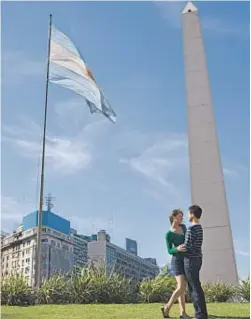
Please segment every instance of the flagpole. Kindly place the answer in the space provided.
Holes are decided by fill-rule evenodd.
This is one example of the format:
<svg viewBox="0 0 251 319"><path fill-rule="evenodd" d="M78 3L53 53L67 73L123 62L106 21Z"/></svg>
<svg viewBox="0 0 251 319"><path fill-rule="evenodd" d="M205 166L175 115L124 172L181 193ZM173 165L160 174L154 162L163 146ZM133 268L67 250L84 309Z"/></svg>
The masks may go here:
<svg viewBox="0 0 251 319"><path fill-rule="evenodd" d="M40 190L39 205L38 218L37 239L37 243L36 266L36 285L37 289L39 289L41 284L41 244L42 222L43 201L44 191L44 175L45 159L46 131L47 117L48 95L49 74L50 58L51 38L52 16L50 13L49 17L49 21L48 44L48 48L47 65L46 84L45 97L44 120L43 132L42 153L41 169Z"/></svg>

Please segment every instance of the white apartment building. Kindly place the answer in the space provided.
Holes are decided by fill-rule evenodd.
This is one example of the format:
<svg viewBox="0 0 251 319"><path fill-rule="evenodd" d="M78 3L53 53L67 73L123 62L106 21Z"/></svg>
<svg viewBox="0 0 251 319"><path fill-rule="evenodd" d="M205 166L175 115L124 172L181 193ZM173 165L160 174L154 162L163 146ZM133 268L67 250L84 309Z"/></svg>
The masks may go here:
<svg viewBox="0 0 251 319"><path fill-rule="evenodd" d="M105 264L108 273L112 270L128 278L131 278L137 282L145 278L153 278L159 274L159 267L155 264L130 252L107 241L105 231L100 231L98 235L97 241L93 241L88 243L88 257L90 261L97 265L103 263Z"/></svg>
<svg viewBox="0 0 251 319"><path fill-rule="evenodd" d="M36 230L34 229L28 230L22 233L22 226L19 226L15 232L4 237L2 241L1 252L2 264L1 271L3 276L13 274L17 274L22 275L26 278L29 285L32 286L33 284L35 272L35 264Z"/></svg>
<svg viewBox="0 0 251 319"><path fill-rule="evenodd" d="M2 255L2 275L17 274L22 275L26 278L29 285L34 287L35 283L36 259L37 227L23 231L22 226L19 226L16 231L4 238L1 249ZM57 231L48 227L43 227L42 231L41 260L41 274L42 280L47 279L54 274L60 272L69 272L73 267L73 242L71 236Z"/></svg>

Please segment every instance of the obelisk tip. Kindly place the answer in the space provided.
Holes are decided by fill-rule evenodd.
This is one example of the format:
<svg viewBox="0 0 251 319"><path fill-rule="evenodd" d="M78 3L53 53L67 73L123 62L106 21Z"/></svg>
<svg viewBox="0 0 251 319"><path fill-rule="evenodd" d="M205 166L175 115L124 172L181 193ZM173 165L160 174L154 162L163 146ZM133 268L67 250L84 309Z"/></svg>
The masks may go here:
<svg viewBox="0 0 251 319"><path fill-rule="evenodd" d="M195 12L199 10L197 8L190 0L186 5L183 11L182 10L182 14L188 13L191 12Z"/></svg>

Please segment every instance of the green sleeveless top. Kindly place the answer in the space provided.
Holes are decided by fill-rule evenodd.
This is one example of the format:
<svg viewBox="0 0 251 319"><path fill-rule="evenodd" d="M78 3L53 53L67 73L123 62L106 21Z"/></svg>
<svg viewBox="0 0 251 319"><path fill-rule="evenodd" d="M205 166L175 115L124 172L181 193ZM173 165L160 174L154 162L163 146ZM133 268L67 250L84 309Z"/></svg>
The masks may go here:
<svg viewBox="0 0 251 319"><path fill-rule="evenodd" d="M182 244L184 244L186 231L186 227L183 223L181 226L183 231L183 235L182 233L178 233L171 230L168 231L165 236L166 243L167 249L169 254L174 255L183 255L183 252L178 252L177 247Z"/></svg>

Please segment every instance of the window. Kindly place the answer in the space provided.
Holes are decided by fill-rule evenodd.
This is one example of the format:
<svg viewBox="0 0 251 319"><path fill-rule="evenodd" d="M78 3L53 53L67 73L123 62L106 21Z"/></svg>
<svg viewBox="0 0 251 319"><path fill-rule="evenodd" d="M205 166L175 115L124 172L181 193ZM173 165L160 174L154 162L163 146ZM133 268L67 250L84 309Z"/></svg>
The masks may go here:
<svg viewBox="0 0 251 319"><path fill-rule="evenodd" d="M49 239L45 238L40 241L42 242L48 242L48 240Z"/></svg>
<svg viewBox="0 0 251 319"><path fill-rule="evenodd" d="M29 273L30 268L28 267L26 267L25 270L25 274Z"/></svg>
<svg viewBox="0 0 251 319"><path fill-rule="evenodd" d="M63 249L65 250L69 250L69 247L66 245L62 245Z"/></svg>
<svg viewBox="0 0 251 319"><path fill-rule="evenodd" d="M28 247L31 243L30 239L28 242L27 240L27 245Z"/></svg>
<svg viewBox="0 0 251 319"><path fill-rule="evenodd" d="M30 254L30 248L29 248L27 249L26 250L26 254Z"/></svg>
<svg viewBox="0 0 251 319"><path fill-rule="evenodd" d="M7 261L9 260L9 256L7 254L7 259L6 257Z"/></svg>
<svg viewBox="0 0 251 319"><path fill-rule="evenodd" d="M25 254L25 253L23 250L22 255L23 258Z"/></svg>
<svg viewBox="0 0 251 319"><path fill-rule="evenodd" d="M52 234L58 237L61 237L61 234L59 232L55 231L51 232L54 233Z"/></svg>
<svg viewBox="0 0 251 319"><path fill-rule="evenodd" d="M51 244L52 246L56 246L56 242L53 240L51 240Z"/></svg>
<svg viewBox="0 0 251 319"><path fill-rule="evenodd" d="M30 258L28 258L25 260L27 261L25 262L29 264L30 262Z"/></svg>

